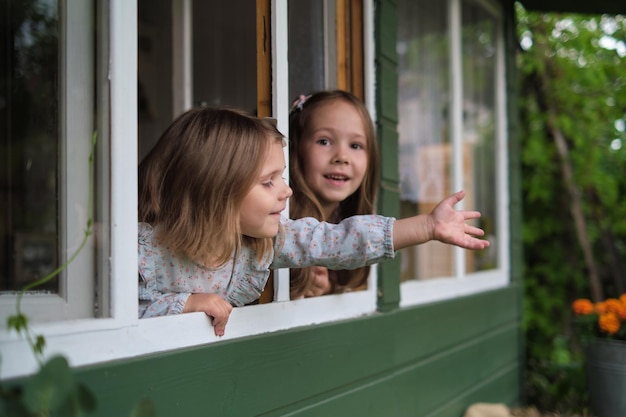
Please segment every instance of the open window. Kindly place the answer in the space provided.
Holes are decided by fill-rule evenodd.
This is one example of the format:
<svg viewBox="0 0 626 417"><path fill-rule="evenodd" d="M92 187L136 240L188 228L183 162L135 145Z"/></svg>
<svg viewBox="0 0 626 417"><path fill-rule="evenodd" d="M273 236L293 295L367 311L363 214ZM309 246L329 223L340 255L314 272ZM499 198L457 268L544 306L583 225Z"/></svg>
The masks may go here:
<svg viewBox="0 0 626 417"><path fill-rule="evenodd" d="M275 11L283 9L287 11L287 22L273 15L270 0L203 1L183 0L138 0L138 25L139 161L150 150L161 134L174 118L191 107L228 105L246 110L254 115L278 117L281 131L287 133L287 113L281 118L278 112L288 110L290 100L298 95L317 90L342 88L364 99L363 0L329 0L276 2ZM268 285L261 297L260 303L288 300L288 271L278 271L268 281ZM287 25L288 36L282 44L288 47L287 67L281 73L289 75L279 79L281 61L272 57L272 25ZM285 109L273 107L273 100L288 100ZM281 89L282 80L289 78L288 90ZM277 84L272 92L272 65ZM273 98L272 93L286 96ZM172 80L169 84L162 80Z"/></svg>
<svg viewBox="0 0 626 417"><path fill-rule="evenodd" d="M461 189L466 190L466 197L459 208L479 210L482 216L477 225L483 229L492 245L485 251L468 251L437 242L431 242L401 251L402 305L452 297L504 285L508 282L507 217L507 169L505 147L504 51L500 11L487 1L459 0L439 2L400 0L398 4L399 27L397 48L399 57L399 150L402 217L430 212L443 198Z"/></svg>
<svg viewBox="0 0 626 417"><path fill-rule="evenodd" d="M180 0L138 0L138 21L139 161L148 152L171 121L182 112L194 106L230 106L241 108L259 116L277 117L279 130L286 134L289 109L292 97L317 90L341 88L365 99L366 51L363 27L371 16L371 3L360 0L273 1L267 0L237 0L232 2ZM272 323L258 323L250 328L239 327L243 334L260 331L266 325L276 328L343 318L374 311L376 307L375 281L372 276L367 290L358 293L289 302L290 307L298 311L296 322L281 317ZM263 309L265 314L278 307L270 304L289 301L289 270L273 271L259 304L236 309L232 316L254 314L254 309ZM168 318L154 318L145 321L164 320ZM231 318L229 326L238 326Z"/></svg>

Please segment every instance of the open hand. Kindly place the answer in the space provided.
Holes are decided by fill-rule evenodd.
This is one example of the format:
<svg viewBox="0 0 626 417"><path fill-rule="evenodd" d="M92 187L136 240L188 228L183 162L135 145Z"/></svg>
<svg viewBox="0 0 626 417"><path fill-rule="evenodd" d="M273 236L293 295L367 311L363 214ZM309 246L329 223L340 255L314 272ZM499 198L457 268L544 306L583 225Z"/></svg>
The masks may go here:
<svg viewBox="0 0 626 417"><path fill-rule="evenodd" d="M476 236L484 236L484 230L466 223L467 220L478 219L482 215L477 211L457 210L453 207L465 197L465 191L460 191L443 200L436 206L428 216L431 223L432 233L432 238L441 242L454 245L468 249L483 249L489 246L489 241L476 238Z"/></svg>
<svg viewBox="0 0 626 417"><path fill-rule="evenodd" d="M303 296L308 297L314 297L324 295L330 293L332 288L329 278L329 273L327 268L318 266L314 266L316 267L312 267L312 279L309 287Z"/></svg>

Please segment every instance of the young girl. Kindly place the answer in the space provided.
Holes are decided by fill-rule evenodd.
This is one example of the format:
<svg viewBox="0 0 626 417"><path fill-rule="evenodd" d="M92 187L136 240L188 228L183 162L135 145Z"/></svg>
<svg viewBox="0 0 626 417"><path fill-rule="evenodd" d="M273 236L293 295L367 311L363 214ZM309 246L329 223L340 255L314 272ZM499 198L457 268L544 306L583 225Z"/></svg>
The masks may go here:
<svg viewBox="0 0 626 417"><path fill-rule="evenodd" d="M457 211L452 207L464 197L461 191L442 201L430 214L399 220L381 216L353 216L336 225L309 218L290 220L280 216L292 191L282 178L285 165L283 150L285 140L270 119L258 119L235 110L202 108L185 112L171 124L139 166L139 316L144 317L200 311L211 317L216 335L222 336L233 306L241 306L258 299L269 275L269 268L303 267L319 265L333 269L350 269L372 264L394 256L396 250L433 239L471 249L482 249L490 244L473 236L483 236L483 230L466 224L466 220L478 218L480 213L473 211Z"/></svg>
<svg viewBox="0 0 626 417"><path fill-rule="evenodd" d="M290 178L294 193L290 205L291 218L314 217L321 221L336 223L349 216L374 213L379 180L379 156L375 128L367 109L360 99L348 92L337 90L318 92L295 99L290 112L289 134ZM290 293L292 298L306 297L331 293L339 293L349 289L361 287L367 282L369 266L352 270L329 271L321 266L291 270Z"/></svg>

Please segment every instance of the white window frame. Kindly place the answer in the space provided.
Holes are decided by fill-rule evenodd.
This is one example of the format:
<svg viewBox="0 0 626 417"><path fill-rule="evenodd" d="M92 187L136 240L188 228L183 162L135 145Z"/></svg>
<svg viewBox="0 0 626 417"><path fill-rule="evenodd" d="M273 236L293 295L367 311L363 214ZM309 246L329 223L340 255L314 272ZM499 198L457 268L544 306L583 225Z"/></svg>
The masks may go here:
<svg viewBox="0 0 626 417"><path fill-rule="evenodd" d="M109 26L110 135L111 171L110 186L110 264L110 316L106 318L94 318L31 324L32 330L46 338L45 358L60 354L67 358L71 366L81 366L205 344L296 327L356 317L375 313L377 304L375 266L369 279L367 290L352 293L288 301L288 270L280 270L276 272L277 302L233 309L224 337L216 337L206 315L202 313L194 313L138 320L137 253L137 71L137 0L109 0ZM287 83L276 80L288 80L287 44L279 41L287 40L287 0L272 0L273 80L273 109L282 132L287 132L289 101ZM3 329L0 333L0 379L29 375L37 371L38 365L24 338ZM374 77L373 0L366 0L364 6L366 104L374 118ZM82 0L67 0L66 6L71 2Z"/></svg>
<svg viewBox="0 0 626 417"><path fill-rule="evenodd" d="M60 258L58 264L63 264L77 249L83 239L87 221L87 206L89 187L89 176L77 174L88 172L94 121L92 112L94 97L92 88L80 88L86 85L91 87L94 83L91 57L92 45L92 2L66 0L67 6L60 8L62 14L59 18L61 39L59 50L60 73L59 116L60 157L58 161L59 195L58 213L60 218L58 236ZM95 241L92 235L84 248L67 268L58 275L59 290L56 294L38 293L36 288L22 299L21 309L32 321L46 321L92 317L94 310L94 280L85 279L85 270L93 277L95 258L94 249ZM6 317L15 313L16 294L3 294L0 298L0 317Z"/></svg>
<svg viewBox="0 0 626 417"><path fill-rule="evenodd" d="M496 134L496 181L498 228L495 243L498 252L498 269L465 273L465 262L464 249L456 247L454 251L454 276L423 280L409 280L401 284L401 307L414 306L478 293L507 286L510 280L509 253L509 237L508 162L506 141L507 137L506 130L507 121L506 106L505 49L501 8L488 0L475 0L476 4L481 6L495 18L497 30L496 89L497 94L495 108L497 121ZM461 190L463 185L462 168L462 152L458 151L462 144L462 95L463 87L461 53L461 2L471 0L448 0L449 12L448 18L451 41L450 62L455 70L451 71L451 132L454 149L453 174L453 190ZM463 209L462 201L456 208Z"/></svg>

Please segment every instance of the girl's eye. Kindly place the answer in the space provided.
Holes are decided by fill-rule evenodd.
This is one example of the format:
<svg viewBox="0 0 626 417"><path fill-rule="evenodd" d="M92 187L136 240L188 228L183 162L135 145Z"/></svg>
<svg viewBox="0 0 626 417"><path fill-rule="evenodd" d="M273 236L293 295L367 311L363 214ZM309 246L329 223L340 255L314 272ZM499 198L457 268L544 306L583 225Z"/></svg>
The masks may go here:
<svg viewBox="0 0 626 417"><path fill-rule="evenodd" d="M325 146L330 144L330 140L326 138L320 138L322 139L318 139L317 142L319 144Z"/></svg>
<svg viewBox="0 0 626 417"><path fill-rule="evenodd" d="M274 184L273 181L269 180L271 181L263 182L262 185L267 188L271 188Z"/></svg>
<svg viewBox="0 0 626 417"><path fill-rule="evenodd" d="M359 143L354 143L351 145L352 149L356 149L358 150L365 149L365 146L363 144Z"/></svg>

